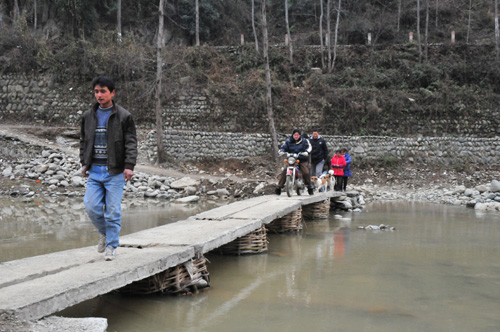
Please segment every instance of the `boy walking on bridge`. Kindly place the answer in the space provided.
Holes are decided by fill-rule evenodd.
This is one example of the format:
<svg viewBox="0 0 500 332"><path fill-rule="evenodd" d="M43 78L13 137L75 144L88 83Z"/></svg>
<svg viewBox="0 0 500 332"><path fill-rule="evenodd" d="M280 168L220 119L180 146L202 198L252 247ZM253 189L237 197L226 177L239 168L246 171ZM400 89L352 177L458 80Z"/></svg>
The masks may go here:
<svg viewBox="0 0 500 332"><path fill-rule="evenodd" d="M114 102L115 88L113 80L106 76L101 76L94 79L92 83L94 95L97 103L83 114L81 122L80 145L80 161L82 165L82 174L88 178L84 201L86 212L92 222L100 234L97 251L104 254L105 260L113 260L116 256L116 249L119 244L119 233L121 229L121 202L125 183L132 178L137 156L137 142L135 125L131 115L127 110Z"/></svg>

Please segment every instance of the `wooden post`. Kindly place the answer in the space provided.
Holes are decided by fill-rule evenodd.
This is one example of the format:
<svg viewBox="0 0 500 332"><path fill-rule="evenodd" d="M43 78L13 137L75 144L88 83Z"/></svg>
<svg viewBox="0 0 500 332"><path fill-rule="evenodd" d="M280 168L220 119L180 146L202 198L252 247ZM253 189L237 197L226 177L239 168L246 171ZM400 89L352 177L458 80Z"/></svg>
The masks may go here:
<svg viewBox="0 0 500 332"><path fill-rule="evenodd" d="M285 45L288 46L289 44L289 38L287 33L285 36Z"/></svg>
<svg viewBox="0 0 500 332"><path fill-rule="evenodd" d="M409 42L412 43L413 41L413 32L410 32L409 35Z"/></svg>
<svg viewBox="0 0 500 332"><path fill-rule="evenodd" d="M371 45L371 33L368 33L367 42L368 45Z"/></svg>
<svg viewBox="0 0 500 332"><path fill-rule="evenodd" d="M242 47L244 44L244 34L241 34L241 38L240 39Z"/></svg>
<svg viewBox="0 0 500 332"><path fill-rule="evenodd" d="M451 34L451 43L455 43L455 31L452 31Z"/></svg>

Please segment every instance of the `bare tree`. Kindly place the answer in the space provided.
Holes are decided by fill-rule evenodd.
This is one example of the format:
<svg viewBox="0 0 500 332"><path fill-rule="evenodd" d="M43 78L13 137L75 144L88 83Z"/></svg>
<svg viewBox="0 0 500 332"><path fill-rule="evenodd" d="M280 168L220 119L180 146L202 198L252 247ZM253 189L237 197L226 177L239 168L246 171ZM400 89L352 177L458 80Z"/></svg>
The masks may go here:
<svg viewBox="0 0 500 332"><path fill-rule="evenodd" d="M439 4L439 0L435 0L435 26L437 29L438 25L438 12Z"/></svg>
<svg viewBox="0 0 500 332"><path fill-rule="evenodd" d="M397 32L401 31L400 30L400 26L401 12L402 4L402 0L399 0L398 4L398 8L397 23Z"/></svg>
<svg viewBox="0 0 500 332"><path fill-rule="evenodd" d="M327 0L327 19L326 17L327 23L327 36L326 40L327 46L328 56L327 60L328 60L328 71L330 74L332 70L331 65L332 54L331 53L331 24L330 20L331 6L331 0Z"/></svg>
<svg viewBox="0 0 500 332"><path fill-rule="evenodd" d="M159 21L157 41L157 61L156 82L155 103L156 127L157 149L157 164L161 163L165 161L164 155L163 138L163 127L162 120L161 99L162 77L162 53L163 41L164 19L164 0L160 0L159 5Z"/></svg>
<svg viewBox="0 0 500 332"><path fill-rule="evenodd" d="M263 35L263 53L265 69L266 83L267 90L266 97L266 102L267 114L269 125L269 131L271 136L272 144L273 160L276 162L278 159L278 144L276 131L274 121L274 117L272 105L271 75L270 72L268 48L269 48L266 11L266 0L261 0L261 18L262 22L261 26Z"/></svg>
<svg viewBox="0 0 500 332"><path fill-rule="evenodd" d="M18 0L14 0L13 18L13 22L17 22L17 21L20 17L20 10Z"/></svg>
<svg viewBox="0 0 500 332"><path fill-rule="evenodd" d="M195 0L195 42L196 46L200 46L199 31L199 0Z"/></svg>
<svg viewBox="0 0 500 332"><path fill-rule="evenodd" d="M330 72L334 69L332 68L334 68L337 55L337 51L338 33L340 19L341 7L341 0L338 1L337 16L335 29L334 38L333 56Z"/></svg>
<svg viewBox="0 0 500 332"><path fill-rule="evenodd" d="M255 0L251 0L251 11L252 27L254 36L255 44L255 48L257 53L259 52L259 48L258 41L257 32L255 26Z"/></svg>
<svg viewBox="0 0 500 332"><path fill-rule="evenodd" d="M293 63L293 48L292 41L289 24L288 15L288 0L285 0L285 16L286 26L288 38L289 51L290 63ZM264 1L266 0L262 0Z"/></svg>
<svg viewBox="0 0 500 332"><path fill-rule="evenodd" d="M498 0L495 0L494 3L495 23L495 36L496 56L496 61L500 60L499 59L500 53L500 44L499 46L500 38L499 26L498 11Z"/></svg>
<svg viewBox="0 0 500 332"><path fill-rule="evenodd" d="M320 46L320 50L322 67L323 71L325 68L324 49L323 22L324 9L323 8L323 0L319 0L320 4L320 11L319 28Z"/></svg>
<svg viewBox="0 0 500 332"><path fill-rule="evenodd" d="M122 32L121 15L121 8L122 2L121 0L117 0L117 33L118 41L121 42L122 40Z"/></svg>
<svg viewBox="0 0 500 332"><path fill-rule="evenodd" d="M425 34L424 38L425 46L425 58L427 61L428 57L428 37L429 19L429 0L425 0L426 2L426 13L425 30Z"/></svg>
<svg viewBox="0 0 500 332"><path fill-rule="evenodd" d="M33 0L33 27L36 32L37 26L37 1L35 0Z"/></svg>
<svg viewBox="0 0 500 332"><path fill-rule="evenodd" d="M419 62L423 61L422 60L422 47L421 42L420 23L420 0L417 0L417 36L418 46L419 58Z"/></svg>
<svg viewBox="0 0 500 332"><path fill-rule="evenodd" d="M466 44L470 43L469 42L470 33L471 19L472 0L470 0L469 3L468 21L467 31L466 40Z"/></svg>

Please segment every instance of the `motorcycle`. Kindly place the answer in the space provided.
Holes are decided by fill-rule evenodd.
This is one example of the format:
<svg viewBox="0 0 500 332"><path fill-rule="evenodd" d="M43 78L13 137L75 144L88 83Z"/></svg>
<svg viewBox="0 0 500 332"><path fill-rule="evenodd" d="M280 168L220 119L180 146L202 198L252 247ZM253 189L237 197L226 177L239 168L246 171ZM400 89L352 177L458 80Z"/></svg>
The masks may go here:
<svg viewBox="0 0 500 332"><path fill-rule="evenodd" d="M290 153L286 153L285 165L287 165L286 176L285 189L287 193L288 197L292 197L293 191L296 191L297 195L301 195L305 187L304 183L302 179L302 176L299 170L299 166L300 160L297 159L301 155L307 156L307 152L301 152L303 153L296 154Z"/></svg>

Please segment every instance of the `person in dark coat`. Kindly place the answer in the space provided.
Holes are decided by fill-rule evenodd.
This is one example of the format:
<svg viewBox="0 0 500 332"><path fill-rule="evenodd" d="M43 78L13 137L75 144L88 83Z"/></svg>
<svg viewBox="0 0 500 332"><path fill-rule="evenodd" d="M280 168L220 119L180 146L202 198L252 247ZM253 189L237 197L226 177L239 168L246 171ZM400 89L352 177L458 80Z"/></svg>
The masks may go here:
<svg viewBox="0 0 500 332"><path fill-rule="evenodd" d="M312 135L309 139L312 147L311 158L311 176L315 176L320 177L323 171L324 166L326 161L329 163L329 153L328 148L326 142L319 134L318 129L313 129ZM330 169L329 164L327 169Z"/></svg>
<svg viewBox="0 0 500 332"><path fill-rule="evenodd" d="M114 101L115 89L114 81L108 76L100 76L93 80L92 85L96 102L92 107L84 113L81 120L80 141L80 161L82 165L82 173L87 179L86 190L84 198L85 210L100 235L97 250L100 253L104 252L105 260L110 261L116 258L116 249L119 245L119 235L121 228L121 204L124 185L133 177L138 153L137 146L136 128L131 113Z"/></svg>
<svg viewBox="0 0 500 332"><path fill-rule="evenodd" d="M281 154L288 153L292 153L296 154L301 153L303 154L298 157L299 162L299 169L303 180L308 189L308 193L313 196L313 189L312 189L308 165L309 154L311 153L312 148L310 142L302 136L300 130L294 129L292 134L281 147L280 152ZM276 194L279 195L281 194L281 190L285 183L286 179L286 172L287 168L285 167L282 172L276 190Z"/></svg>

